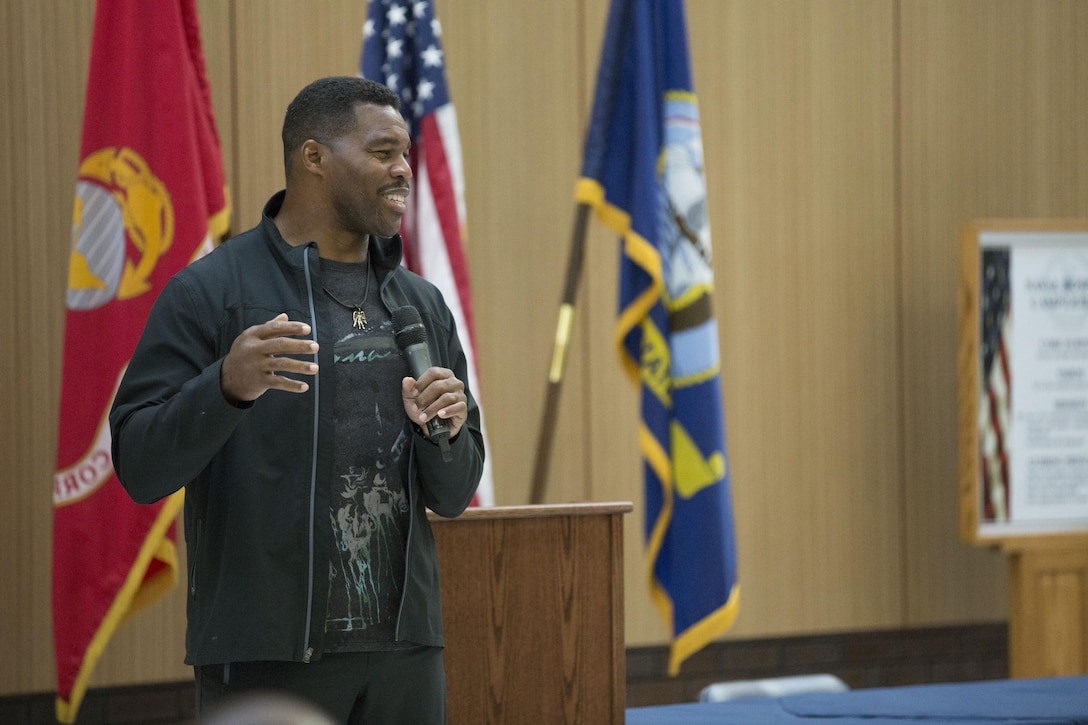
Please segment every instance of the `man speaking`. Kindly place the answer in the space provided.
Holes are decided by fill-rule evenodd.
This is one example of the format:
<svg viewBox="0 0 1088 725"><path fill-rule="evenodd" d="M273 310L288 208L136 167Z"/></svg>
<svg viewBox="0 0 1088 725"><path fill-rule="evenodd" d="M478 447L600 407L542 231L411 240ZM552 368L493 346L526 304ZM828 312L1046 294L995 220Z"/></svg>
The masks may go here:
<svg viewBox="0 0 1088 725"><path fill-rule="evenodd" d="M452 315L435 287L401 266L400 222L410 190L409 134L395 93L376 82L350 76L315 80L289 104L282 128L287 186L266 204L261 222L175 274L157 300L117 394L110 417L115 471L134 500L148 504L185 487L185 526L189 557L187 663L194 666L198 714L225 696L261 690L289 693L315 703L341 723L445 723L446 697L438 565L426 509L454 518L469 505L482 475L484 455L479 409L467 385L466 360ZM393 310L416 310L430 367L413 371L397 342Z"/></svg>

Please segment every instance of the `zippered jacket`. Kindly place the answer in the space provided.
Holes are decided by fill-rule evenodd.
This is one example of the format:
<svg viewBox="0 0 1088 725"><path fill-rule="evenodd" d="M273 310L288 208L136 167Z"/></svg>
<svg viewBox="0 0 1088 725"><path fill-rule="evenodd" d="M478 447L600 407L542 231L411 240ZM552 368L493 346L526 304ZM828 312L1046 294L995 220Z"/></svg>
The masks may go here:
<svg viewBox="0 0 1088 725"><path fill-rule="evenodd" d="M220 385L220 365L238 334L285 311L290 319L310 323L312 338L319 342L319 370L333 370L333 335L324 304L314 297L321 289L321 265L315 243L294 247L284 241L273 221L285 195L282 190L267 203L260 225L233 238L172 276L153 306L144 331L117 392L110 416L114 468L123 486L137 503L151 503L185 488L184 517L188 559L186 664L196 665L263 660L309 661L322 655L333 539L329 520L334 437L335 380L332 375L305 376L311 388L302 394L270 389L249 405L234 406L224 398ZM445 517L456 517L470 504L483 470L484 450L479 411L468 385L467 364L452 315L436 287L401 266L401 239L372 239L368 253L377 272L382 303L390 310L409 304L418 308L425 327L432 365L449 368L466 385L468 419L450 445L453 461L445 462L439 449L418 431L412 438L407 485L411 513L403 595L395 633L396 640L437 647L443 644L438 565L427 509Z"/></svg>

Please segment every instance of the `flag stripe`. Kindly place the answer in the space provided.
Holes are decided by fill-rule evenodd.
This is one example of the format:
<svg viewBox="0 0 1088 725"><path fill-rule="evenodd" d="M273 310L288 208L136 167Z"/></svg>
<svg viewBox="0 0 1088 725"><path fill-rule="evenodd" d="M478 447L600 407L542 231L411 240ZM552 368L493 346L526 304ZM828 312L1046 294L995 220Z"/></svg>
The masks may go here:
<svg viewBox="0 0 1088 725"><path fill-rule="evenodd" d="M459 314L459 329L464 330L475 352L473 332L474 328L468 272L461 237L458 201L445 148L445 137L440 131L436 117L443 109L428 116L422 121L423 149L422 173L417 178L417 185L422 187L422 197L418 205L417 247L420 251L419 264L423 276L433 282L443 290L456 290L453 302Z"/></svg>

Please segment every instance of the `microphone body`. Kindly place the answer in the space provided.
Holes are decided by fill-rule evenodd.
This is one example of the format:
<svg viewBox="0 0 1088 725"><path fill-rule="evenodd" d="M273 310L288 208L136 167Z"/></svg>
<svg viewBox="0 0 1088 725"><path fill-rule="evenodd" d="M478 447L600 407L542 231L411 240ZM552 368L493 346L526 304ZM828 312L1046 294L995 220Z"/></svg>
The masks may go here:
<svg viewBox="0 0 1088 725"><path fill-rule="evenodd" d="M418 310L414 306L408 305L392 310L392 318L396 343L406 357L410 371L413 377L418 379L432 365L427 344L427 334ZM445 421L436 416L426 422L428 437L439 445L444 461L448 462L453 459L449 447L449 428Z"/></svg>

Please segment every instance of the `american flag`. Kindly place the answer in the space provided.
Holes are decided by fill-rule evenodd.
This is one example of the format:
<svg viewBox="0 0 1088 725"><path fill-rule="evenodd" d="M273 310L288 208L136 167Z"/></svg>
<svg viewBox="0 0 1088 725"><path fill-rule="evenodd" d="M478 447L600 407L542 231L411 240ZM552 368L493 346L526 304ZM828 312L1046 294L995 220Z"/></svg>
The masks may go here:
<svg viewBox="0 0 1088 725"><path fill-rule="evenodd" d="M413 192L402 225L406 266L437 286L452 311L465 345L470 379L467 383L479 403L480 397L468 269L463 242L465 219L463 168L455 108L451 102L445 75L445 59L440 40L442 31L430 0L370 0L364 28L360 75L383 83L401 95L401 110L412 136L411 164L414 172ZM491 467L488 458L474 504L488 507L494 503Z"/></svg>
<svg viewBox="0 0 1088 725"><path fill-rule="evenodd" d="M979 403L980 456L981 460L983 520L988 522L1009 521L1009 464L1006 444L1009 434L1010 394L1009 348L1010 296L1010 251L1006 249L984 249L982 257L980 344L982 392Z"/></svg>

